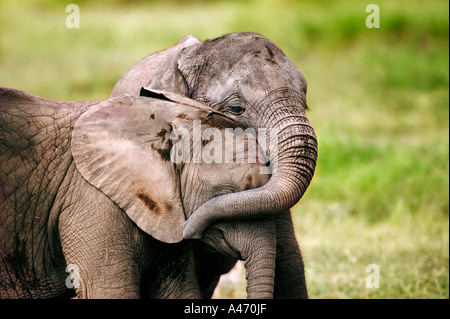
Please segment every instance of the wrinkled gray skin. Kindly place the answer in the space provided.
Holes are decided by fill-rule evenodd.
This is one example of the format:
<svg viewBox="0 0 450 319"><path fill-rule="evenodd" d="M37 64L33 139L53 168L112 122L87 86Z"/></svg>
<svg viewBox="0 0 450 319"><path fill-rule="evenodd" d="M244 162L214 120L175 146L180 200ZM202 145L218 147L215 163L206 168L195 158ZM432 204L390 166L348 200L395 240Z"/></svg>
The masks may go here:
<svg viewBox="0 0 450 319"><path fill-rule="evenodd" d="M237 164L173 163L168 152L172 144L170 137L172 127L190 127L193 118L200 119L205 128L214 127L221 129L240 126L225 115L197 102L182 98L176 103L146 97L122 96L102 102L60 102L45 99L16 90L0 88L0 298L37 298L71 296L71 291L66 286L68 279L67 264L73 280L79 298L191 298L210 297L221 274L227 272L239 258L245 261L248 283L248 298L269 298L273 295L276 240L276 221L268 220L216 223L205 232L202 241L181 241L184 221L200 205L215 196L257 187L267 182L269 176L260 173L261 164Z"/></svg>
<svg viewBox="0 0 450 319"><path fill-rule="evenodd" d="M314 174L317 156L317 141L315 133L306 116L306 81L301 73L276 45L263 36L252 33L234 33L202 42L194 36L187 36L171 48L148 56L138 62L124 74L113 89L111 97L124 93L137 94L142 86L150 89L170 91L202 102L227 114L245 127L273 129L278 129L278 154L265 150L270 156L270 163L276 168L269 182L260 188L216 197L199 207L187 221L184 231L184 238L200 238L203 231L212 223L219 220L235 220L276 216L277 247L275 289L276 297L293 298L302 298L307 297L302 258L294 233L289 210L304 194Z"/></svg>

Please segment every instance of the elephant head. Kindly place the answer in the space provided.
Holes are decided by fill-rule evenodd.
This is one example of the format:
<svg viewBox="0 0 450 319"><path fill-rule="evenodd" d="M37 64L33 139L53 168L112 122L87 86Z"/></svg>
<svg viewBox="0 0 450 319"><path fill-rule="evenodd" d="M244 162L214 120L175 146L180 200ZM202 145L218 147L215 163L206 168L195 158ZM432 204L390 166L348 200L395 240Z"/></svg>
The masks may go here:
<svg viewBox="0 0 450 319"><path fill-rule="evenodd" d="M282 213L298 202L308 187L314 174L318 150L316 134L306 116L306 81L302 74L277 46L265 37L252 33L234 33L202 42L194 36L186 36L175 46L147 57L136 63L118 82L112 92L112 96L122 93L137 94L143 85L150 90L168 91L186 96L204 103L223 112L244 127L264 130L258 136L261 145L266 145L265 153L269 156L270 164L273 169L270 181L260 188L216 197L200 206L185 223L184 238L199 238L206 227L218 220L227 219L247 219L257 217L265 217ZM270 149L267 137L276 141L277 152Z"/></svg>
<svg viewBox="0 0 450 319"><path fill-rule="evenodd" d="M268 168L258 159L262 154L253 135L237 134L242 132L241 126L225 114L201 103L170 93L160 94L159 99L126 95L99 103L82 114L75 125L72 136L72 153L77 169L86 180L109 197L144 231L160 241L174 243L183 240L183 222L202 204L215 197L260 187L269 180ZM275 221L271 220L261 220L257 224L242 221L217 223L210 228L202 240L219 252L245 261L248 280L248 296L252 298L265 298L272 297L274 282L276 239ZM226 154L222 152L226 143L243 142L242 148L236 145L229 161L225 161ZM201 125L199 144L195 142L195 124ZM222 156L209 161L212 152ZM197 159L193 158L198 151L202 155ZM142 95L148 94L144 89Z"/></svg>

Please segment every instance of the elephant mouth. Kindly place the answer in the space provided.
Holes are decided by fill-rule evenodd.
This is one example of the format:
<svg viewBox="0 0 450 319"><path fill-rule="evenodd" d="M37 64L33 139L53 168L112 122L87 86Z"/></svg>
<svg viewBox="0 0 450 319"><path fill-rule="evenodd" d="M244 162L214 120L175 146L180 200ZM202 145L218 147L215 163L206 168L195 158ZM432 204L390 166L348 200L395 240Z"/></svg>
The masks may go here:
<svg viewBox="0 0 450 319"><path fill-rule="evenodd" d="M206 243L208 249L214 252L218 252L224 255L229 256L238 260L244 260L240 251L236 248L231 245L225 238L224 231L219 228L215 225L211 225L203 234L202 241Z"/></svg>

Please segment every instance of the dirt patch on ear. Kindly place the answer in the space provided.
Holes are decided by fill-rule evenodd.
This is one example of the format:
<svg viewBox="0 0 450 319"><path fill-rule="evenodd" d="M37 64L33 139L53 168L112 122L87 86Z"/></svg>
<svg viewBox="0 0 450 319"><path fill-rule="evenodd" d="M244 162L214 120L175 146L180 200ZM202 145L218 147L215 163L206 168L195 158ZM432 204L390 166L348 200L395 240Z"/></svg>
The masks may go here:
<svg viewBox="0 0 450 319"><path fill-rule="evenodd" d="M172 141L170 138L170 132L165 129L162 129L157 135L157 137L161 138L161 143L153 143L151 144L151 148L158 153L163 161L170 161L170 151L173 145Z"/></svg>
<svg viewBox="0 0 450 319"><path fill-rule="evenodd" d="M145 204L145 205L153 214L158 215L161 213L160 209L157 203L153 200L146 194L142 192L140 192L135 195Z"/></svg>

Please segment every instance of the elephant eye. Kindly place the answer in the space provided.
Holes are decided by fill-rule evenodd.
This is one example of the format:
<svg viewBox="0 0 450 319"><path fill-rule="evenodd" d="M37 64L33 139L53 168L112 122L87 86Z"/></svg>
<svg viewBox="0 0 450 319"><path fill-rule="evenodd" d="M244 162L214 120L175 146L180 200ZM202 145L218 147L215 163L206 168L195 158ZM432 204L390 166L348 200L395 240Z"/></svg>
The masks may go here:
<svg viewBox="0 0 450 319"><path fill-rule="evenodd" d="M245 112L245 108L244 108L240 106L229 106L227 111L235 115L240 115L244 113Z"/></svg>

